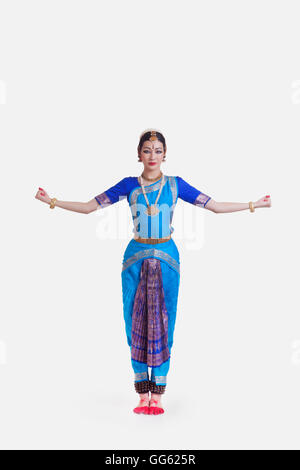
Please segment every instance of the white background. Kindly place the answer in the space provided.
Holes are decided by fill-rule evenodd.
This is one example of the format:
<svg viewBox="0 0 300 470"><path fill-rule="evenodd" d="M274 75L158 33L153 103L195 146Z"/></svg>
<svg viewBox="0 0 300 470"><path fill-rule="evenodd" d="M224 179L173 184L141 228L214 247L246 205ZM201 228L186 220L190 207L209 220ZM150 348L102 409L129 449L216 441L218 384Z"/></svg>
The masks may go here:
<svg viewBox="0 0 300 470"><path fill-rule="evenodd" d="M2 280L0 331L0 447L8 449L199 449L299 448L300 331L298 290L299 242L298 189L299 126L300 122L299 1L143 1L7 1L0 1L1 259ZM60 200L87 201L127 176L138 176L143 168L136 158L139 135L148 127L160 128L167 140L167 159L161 168L166 175L178 175L218 201L249 202L270 193L273 207L218 215L179 200L173 218L174 238L180 252L181 278L177 317L167 390L163 398L165 414L160 416L135 415L132 411L137 402L122 310L121 283L121 259L131 236L131 214L126 200L106 209L105 217L127 219L129 230L124 237L114 229L105 236L100 235L104 215L98 211L86 215L47 206L34 198L39 186ZM182 233L182 206L200 222L200 244L190 245Z"/></svg>

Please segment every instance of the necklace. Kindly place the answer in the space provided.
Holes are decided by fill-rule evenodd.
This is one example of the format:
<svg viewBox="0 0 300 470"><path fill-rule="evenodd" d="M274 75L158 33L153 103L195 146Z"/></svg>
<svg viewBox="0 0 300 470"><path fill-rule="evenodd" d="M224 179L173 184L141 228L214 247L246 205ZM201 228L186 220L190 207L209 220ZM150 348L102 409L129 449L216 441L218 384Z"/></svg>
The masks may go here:
<svg viewBox="0 0 300 470"><path fill-rule="evenodd" d="M146 214L152 216L152 215L156 215L159 213L159 209L157 207L157 203L159 199L164 183L165 176L162 173L162 180L161 182L159 191L154 204L152 205L150 205L144 188L142 174L140 177L140 182L145 199L147 204L147 208L145 211Z"/></svg>
<svg viewBox="0 0 300 470"><path fill-rule="evenodd" d="M143 172L141 176L145 179L143 180L150 181L154 182L158 180L162 177L162 171L160 171L160 175L154 178L146 178L143 176Z"/></svg>

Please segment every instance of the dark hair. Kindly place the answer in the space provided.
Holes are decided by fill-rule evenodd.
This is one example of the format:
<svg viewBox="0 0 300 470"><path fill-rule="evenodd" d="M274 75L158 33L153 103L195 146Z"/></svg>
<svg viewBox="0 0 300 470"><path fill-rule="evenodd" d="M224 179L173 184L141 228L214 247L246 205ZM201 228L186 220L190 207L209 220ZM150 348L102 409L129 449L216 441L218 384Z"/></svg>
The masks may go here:
<svg viewBox="0 0 300 470"><path fill-rule="evenodd" d="M151 131L149 131L141 135L138 147L138 152L140 152L142 148L144 142L150 139L151 133ZM159 141L163 144L164 152L166 151L166 144L165 139L162 133L156 131L156 136Z"/></svg>

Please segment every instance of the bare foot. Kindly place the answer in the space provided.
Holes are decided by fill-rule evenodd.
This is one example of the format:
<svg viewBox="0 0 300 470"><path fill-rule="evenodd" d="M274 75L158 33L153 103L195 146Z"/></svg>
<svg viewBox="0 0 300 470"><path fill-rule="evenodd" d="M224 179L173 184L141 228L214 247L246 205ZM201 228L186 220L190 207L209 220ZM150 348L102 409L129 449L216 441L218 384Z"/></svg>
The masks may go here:
<svg viewBox="0 0 300 470"><path fill-rule="evenodd" d="M149 397L148 393L144 393L146 394L139 394L140 398L138 405L133 411L138 414L149 414Z"/></svg>
<svg viewBox="0 0 300 470"><path fill-rule="evenodd" d="M161 399L161 394L156 394L152 393L151 398L149 405L149 414L155 414L155 415L164 413L164 410L162 406Z"/></svg>

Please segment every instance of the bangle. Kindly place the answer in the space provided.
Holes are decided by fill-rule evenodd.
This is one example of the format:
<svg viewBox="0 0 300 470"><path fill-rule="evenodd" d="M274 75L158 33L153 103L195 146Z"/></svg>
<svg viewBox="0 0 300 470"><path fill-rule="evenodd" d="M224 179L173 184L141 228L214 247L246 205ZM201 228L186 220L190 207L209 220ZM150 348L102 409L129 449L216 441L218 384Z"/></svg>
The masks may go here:
<svg viewBox="0 0 300 470"><path fill-rule="evenodd" d="M254 212L255 210L252 200L251 202L250 200L249 204L249 208L251 212Z"/></svg>
<svg viewBox="0 0 300 470"><path fill-rule="evenodd" d="M54 209L55 205L55 204L57 200L56 198L52 198L50 202L50 209Z"/></svg>

